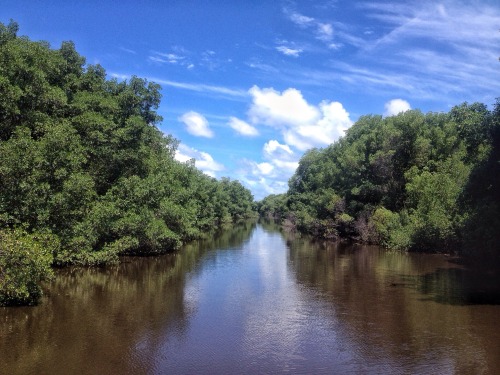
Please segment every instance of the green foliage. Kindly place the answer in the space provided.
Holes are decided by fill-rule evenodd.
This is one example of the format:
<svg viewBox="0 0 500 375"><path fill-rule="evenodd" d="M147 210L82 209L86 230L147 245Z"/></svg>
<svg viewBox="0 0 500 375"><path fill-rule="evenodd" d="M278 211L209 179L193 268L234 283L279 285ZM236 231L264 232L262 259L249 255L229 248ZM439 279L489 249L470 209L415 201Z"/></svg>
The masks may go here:
<svg viewBox="0 0 500 375"><path fill-rule="evenodd" d="M487 134L482 136L489 140L485 143L490 147L483 147L482 142L477 149L488 149L474 165L467 183L462 194L461 199L464 209L469 214L465 218L464 230L462 236L464 244L464 249L467 254L474 256L478 253L477 244L481 244L481 252L487 256L499 258L500 227L500 106L500 97L495 104L493 111L489 114L487 123Z"/></svg>
<svg viewBox="0 0 500 375"><path fill-rule="evenodd" d="M410 210L410 225L414 242L422 249L429 251L435 249L448 250L457 245L458 237L458 231L462 224L461 214L458 204L458 199L468 179L470 169L454 154L455 158L442 163L434 173L427 170L419 171L413 166L406 174L407 180L406 189L408 196L407 200Z"/></svg>
<svg viewBox="0 0 500 375"><path fill-rule="evenodd" d="M287 196L284 194L272 194L257 202L257 210L260 216L267 217L265 218L280 220L286 216L287 208Z"/></svg>
<svg viewBox="0 0 500 375"><path fill-rule="evenodd" d="M58 241L53 235L39 233L29 234L23 230L16 229L14 230L0 230L0 306L19 304L33 304L37 303L42 294L42 290L39 282L50 279L52 275L51 265L53 252L57 250Z"/></svg>
<svg viewBox="0 0 500 375"><path fill-rule="evenodd" d="M323 149L312 149L304 154L294 175L290 180L288 192L278 198L271 196L259 203L260 215L269 215L290 222L300 230L324 238L350 237L358 240L406 250L453 252L466 248L469 253L489 252L498 253L500 226L499 214L500 190L500 107L498 102L491 113L485 105L477 103L457 105L448 113L424 113L414 110L390 117L362 116L339 141Z"/></svg>
<svg viewBox="0 0 500 375"><path fill-rule="evenodd" d="M393 234L396 229L400 226L399 215L389 210L384 207L377 207L373 213L370 218L370 222L374 229L374 235L377 236L371 240L374 242L379 243L386 246L390 244L391 235Z"/></svg>
<svg viewBox="0 0 500 375"><path fill-rule="evenodd" d="M34 42L25 37L17 37L18 25L13 22L6 26L0 23L0 160L0 230L18 227L24 227L28 233L51 232L59 245L53 252L54 264L102 265L117 262L119 254L144 254L165 252L177 248L183 243L207 234L218 226L238 221L254 215L253 196L239 182L227 179L217 180L198 171L192 162L180 163L174 159L178 141L160 131L157 126L162 119L156 112L161 99L160 85L137 77L122 82L107 79L105 70L99 65L85 65L85 58L79 55L72 42L63 42L60 49L54 50L46 42Z"/></svg>

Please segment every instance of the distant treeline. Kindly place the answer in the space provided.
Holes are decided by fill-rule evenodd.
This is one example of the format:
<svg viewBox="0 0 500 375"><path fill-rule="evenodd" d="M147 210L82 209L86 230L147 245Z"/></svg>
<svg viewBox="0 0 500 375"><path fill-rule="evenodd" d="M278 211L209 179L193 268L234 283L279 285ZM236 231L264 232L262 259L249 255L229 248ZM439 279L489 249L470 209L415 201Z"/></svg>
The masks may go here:
<svg viewBox="0 0 500 375"><path fill-rule="evenodd" d="M500 256L500 100L491 112L481 103L457 105L447 113L423 113L413 110L386 118L371 115L361 117L339 141L323 149L312 149L303 156L285 194L268 196L258 204L260 215L274 218L286 225L321 238L350 238L358 241L383 245L390 248L417 251L455 253L496 256Z"/></svg>
<svg viewBox="0 0 500 375"><path fill-rule="evenodd" d="M222 225L254 215L254 204L252 194L238 182L225 178L217 180L204 174L194 167L194 162L180 163L174 157L178 142L170 136L166 136L155 126L162 120L155 111L160 103L160 85L135 77L123 82L106 78L106 71L99 65L85 65L85 59L77 53L73 42L63 42L59 49L53 49L45 42L36 42L17 36L18 25L12 21L7 25L0 24L0 304L34 303L40 294L39 282L50 276L52 265L98 265L116 262L119 255L159 253L178 248L182 243L198 238Z"/></svg>

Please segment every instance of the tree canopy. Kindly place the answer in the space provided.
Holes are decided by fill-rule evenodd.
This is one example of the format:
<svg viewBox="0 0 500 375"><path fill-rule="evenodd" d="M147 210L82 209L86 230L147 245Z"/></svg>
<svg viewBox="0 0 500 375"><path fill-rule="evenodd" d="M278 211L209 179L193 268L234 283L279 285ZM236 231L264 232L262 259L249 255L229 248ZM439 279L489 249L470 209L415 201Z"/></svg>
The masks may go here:
<svg viewBox="0 0 500 375"><path fill-rule="evenodd" d="M323 149L312 149L303 156L295 173L289 181L289 188L286 194L268 197L258 203L260 214L274 217L320 238L353 238L359 241L374 243L397 249L439 252L462 252L473 254L499 255L500 225L500 101L497 101L492 112L485 105L464 103L453 108L447 113L423 113L417 110L412 110L387 118L371 115L361 117L339 141Z"/></svg>
<svg viewBox="0 0 500 375"><path fill-rule="evenodd" d="M72 42L63 42L59 49L51 49L48 43L31 41L26 37L17 37L18 25L12 21L7 25L0 25L0 237L4 243L18 239L17 257L31 257L29 249L44 247L41 238L51 238L52 247L48 258L43 251L36 262L17 262L42 280L48 265L96 265L116 262L119 254L142 254L159 253L178 248L183 243L199 237L219 226L251 216L253 212L253 196L241 183L227 179L217 180L196 169L193 161L183 163L176 161L174 157L178 141L160 131L157 126L163 119L156 113L161 97L159 84L136 77L123 81L108 79L102 65L85 65L85 58L79 55ZM17 266L6 259L16 259L4 247L0 247L0 296L0 303L14 298L9 285L9 268ZM35 283L26 279L33 296L39 293Z"/></svg>

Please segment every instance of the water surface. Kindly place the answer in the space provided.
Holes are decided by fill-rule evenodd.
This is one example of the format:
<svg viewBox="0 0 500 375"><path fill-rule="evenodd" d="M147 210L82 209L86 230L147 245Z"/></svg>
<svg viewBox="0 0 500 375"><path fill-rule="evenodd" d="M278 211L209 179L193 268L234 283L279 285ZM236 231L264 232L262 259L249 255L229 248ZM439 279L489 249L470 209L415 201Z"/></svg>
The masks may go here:
<svg viewBox="0 0 500 375"><path fill-rule="evenodd" d="M496 268L467 268L457 259L440 255L405 254L385 251L375 247L314 242L279 231L272 225L248 223L225 232L212 240L191 244L178 253L152 258L128 258L119 266L106 269L67 269L61 271L50 285L40 307L0 308L0 374L257 374L261 373L444 374L500 374L500 287Z"/></svg>

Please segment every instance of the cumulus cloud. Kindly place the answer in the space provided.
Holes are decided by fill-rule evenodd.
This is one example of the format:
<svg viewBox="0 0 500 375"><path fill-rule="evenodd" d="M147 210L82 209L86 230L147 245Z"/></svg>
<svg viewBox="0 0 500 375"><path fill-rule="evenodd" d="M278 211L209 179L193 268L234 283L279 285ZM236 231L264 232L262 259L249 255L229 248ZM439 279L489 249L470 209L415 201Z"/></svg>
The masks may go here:
<svg viewBox="0 0 500 375"><path fill-rule="evenodd" d="M262 179L266 179L270 178L274 168L272 164L265 162L259 163L253 160L246 159L242 159L240 162L240 168L241 166L240 174L245 175L248 181L262 181Z"/></svg>
<svg viewBox="0 0 500 375"><path fill-rule="evenodd" d="M281 93L271 88L260 89L258 86L254 86L248 91L252 97L252 103L248 114L252 123L261 123L275 127L292 126L310 122L317 118L319 114L318 109L308 104L304 99L300 91L291 87Z"/></svg>
<svg viewBox="0 0 500 375"><path fill-rule="evenodd" d="M281 93L271 88L261 89L254 85L249 91L253 100L248 113L251 122L255 124L259 123L280 129L286 143L303 151L313 147L321 147L332 143L339 139L352 124L349 114L339 102L322 101L318 106L311 105L306 101L299 90L290 88Z"/></svg>
<svg viewBox="0 0 500 375"><path fill-rule="evenodd" d="M240 134L246 136L256 136L259 134L257 129L251 125L246 122L235 117L230 117L229 123L230 127Z"/></svg>
<svg viewBox="0 0 500 375"><path fill-rule="evenodd" d="M244 159L240 161L240 169L238 173L238 178L246 185L250 187L254 193L256 199L261 199L270 194L275 194L284 193L287 189L287 182L298 166L299 155L293 151L289 145L282 144L276 140L271 140L263 145L262 154L264 161L259 163L253 160Z"/></svg>
<svg viewBox="0 0 500 375"><path fill-rule="evenodd" d="M319 107L321 111L321 117L311 124L303 124L293 128L287 129L284 133L284 140L288 143L303 151L315 147L320 147L328 145L338 140L352 124L352 122L349 117L349 113L344 109L342 104L338 102L331 102L323 101Z"/></svg>
<svg viewBox="0 0 500 375"><path fill-rule="evenodd" d="M258 196L262 195L262 197L269 194L277 194L285 192L287 188L287 182L290 177L295 171L298 166L298 160L300 156L293 152L289 145L279 143L277 140L271 140L263 146L263 157L266 161L259 164L252 161L245 161L251 172L247 177L248 181L257 185L254 188Z"/></svg>
<svg viewBox="0 0 500 375"><path fill-rule="evenodd" d="M193 159L195 160L195 166L203 172L208 175L212 177L216 177L217 172L221 171L225 169L223 165L215 161L211 155L205 152L194 149L184 144L180 144L175 154L175 159L181 162L186 162Z"/></svg>
<svg viewBox="0 0 500 375"><path fill-rule="evenodd" d="M275 140L271 140L265 144L263 148L263 154L264 158L272 163L278 172L277 174L289 176L295 171L298 166L298 156L291 150L290 146L285 144L281 144Z"/></svg>
<svg viewBox="0 0 500 375"><path fill-rule="evenodd" d="M269 178L265 176L257 177L246 172L248 166L244 166L245 170L241 174L237 174L238 180L251 189L255 199L260 200L267 196L271 194L280 194L286 192L288 187L287 180L278 180L273 178Z"/></svg>
<svg viewBox="0 0 500 375"><path fill-rule="evenodd" d="M271 140L265 144L263 148L264 155L269 159L273 159L277 157L283 158L283 157L287 158L292 155L293 155L293 151L291 149L288 145L281 144L277 141L275 140Z"/></svg>
<svg viewBox="0 0 500 375"><path fill-rule="evenodd" d="M270 194L278 194L286 192L287 188L287 181L290 176L284 176L280 178L276 176L276 169L272 164L264 162L265 163L257 163L251 160L241 160L241 170L237 174L237 178L245 185L250 187L254 195L255 199L259 200Z"/></svg>
<svg viewBox="0 0 500 375"><path fill-rule="evenodd" d="M282 160L290 160L291 157L293 157L293 152L289 145L284 145L273 139L268 142L264 145L263 152L265 158L269 160L281 159Z"/></svg>
<svg viewBox="0 0 500 375"><path fill-rule="evenodd" d="M404 112L411 109L411 107L409 103L405 100L401 99L393 99L386 103L385 104L385 109L384 116L386 117L396 115L402 112Z"/></svg>
<svg viewBox="0 0 500 375"><path fill-rule="evenodd" d="M209 124L206 118L202 115L194 111L190 111L181 116L181 117L178 119L184 123L188 132L193 135L203 137L212 138L214 134L210 128L209 129Z"/></svg>
<svg viewBox="0 0 500 375"><path fill-rule="evenodd" d="M268 175L271 174L274 169L274 166L271 164L267 162L262 162L264 163L256 163L256 166L260 174L264 175Z"/></svg>

